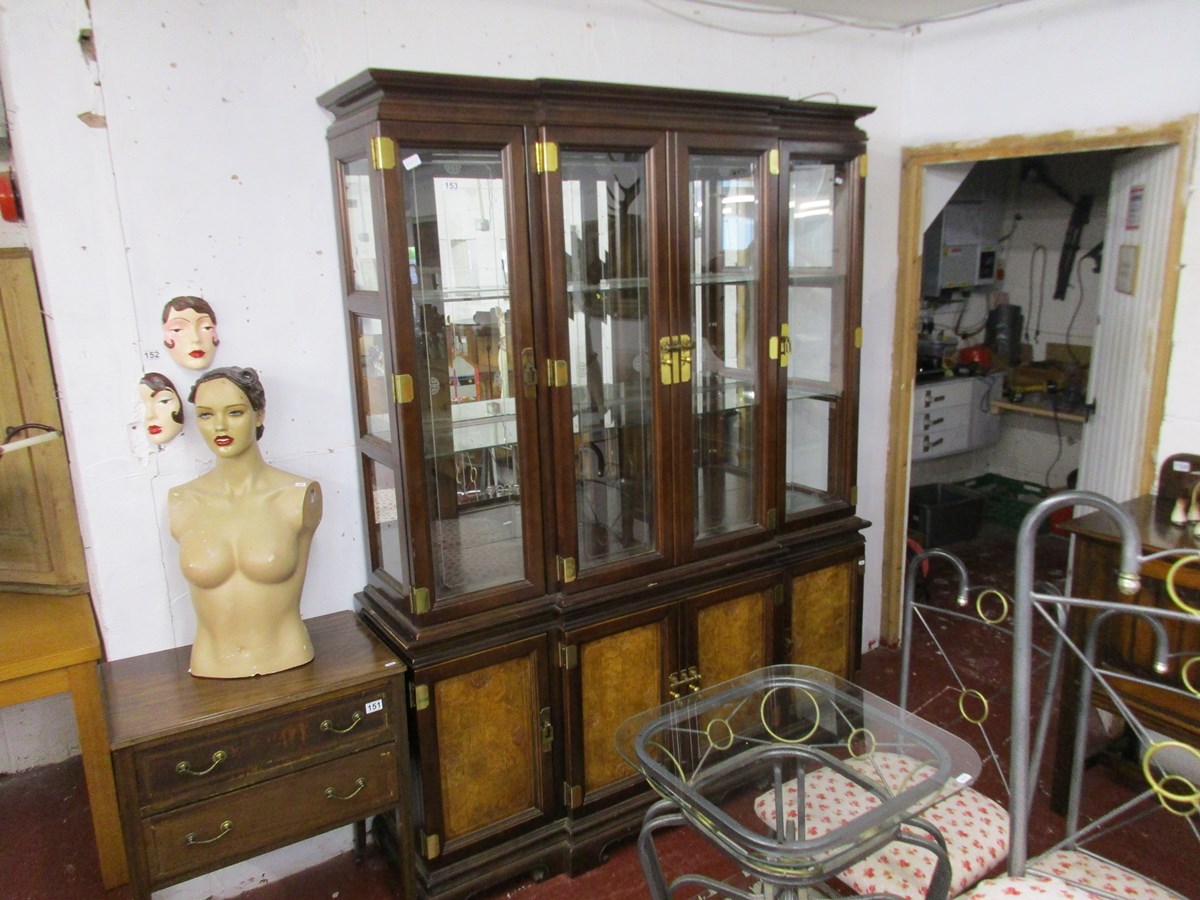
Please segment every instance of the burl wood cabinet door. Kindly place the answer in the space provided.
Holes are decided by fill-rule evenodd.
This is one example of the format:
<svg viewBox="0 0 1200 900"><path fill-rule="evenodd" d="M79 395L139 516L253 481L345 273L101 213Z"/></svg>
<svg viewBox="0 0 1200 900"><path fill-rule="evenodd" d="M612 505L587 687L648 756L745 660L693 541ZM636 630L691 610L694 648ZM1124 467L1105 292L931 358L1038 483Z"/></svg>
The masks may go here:
<svg viewBox="0 0 1200 900"><path fill-rule="evenodd" d="M846 678L852 678L858 667L862 571L861 548L855 547L805 569L793 569L790 575L790 627L786 648L787 662L816 667Z"/></svg>
<svg viewBox="0 0 1200 900"><path fill-rule="evenodd" d="M565 631L560 653L563 662L566 741L564 805L574 811L645 788L645 782L616 751L615 737L618 727L630 716L667 702L668 674L678 668L677 608L673 603L598 624Z"/></svg>
<svg viewBox="0 0 1200 900"><path fill-rule="evenodd" d="M685 602L685 656L692 664L683 671L683 691L691 691L709 687L771 664L777 661L775 646L779 605L776 598L783 596L779 574L771 574L707 592Z"/></svg>
<svg viewBox="0 0 1200 900"><path fill-rule="evenodd" d="M414 674L415 723L420 759L420 789L424 820L418 838L419 853L427 860L449 860L543 823L555 809L551 789L554 744L545 635L539 635L428 668Z"/></svg>

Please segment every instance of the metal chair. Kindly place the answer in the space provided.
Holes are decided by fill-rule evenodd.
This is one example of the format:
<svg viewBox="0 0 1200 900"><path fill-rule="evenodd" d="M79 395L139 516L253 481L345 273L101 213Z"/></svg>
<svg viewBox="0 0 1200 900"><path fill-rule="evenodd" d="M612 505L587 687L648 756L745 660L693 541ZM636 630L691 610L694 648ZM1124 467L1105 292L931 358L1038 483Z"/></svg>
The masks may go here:
<svg viewBox="0 0 1200 900"><path fill-rule="evenodd" d="M1011 846L1007 876L984 882L968 895L971 900L1023 897L1183 900L1182 895L1156 882L1149 874L1109 859L1122 842L1120 829L1149 815L1173 816L1178 833L1162 853L1196 855L1200 847L1175 843L1181 839L1200 843L1200 748L1185 723L1200 724L1200 641L1200 591L1186 596L1174 583L1179 568L1200 563L1200 551L1173 551L1140 557L1140 537L1132 519L1118 504L1098 494L1070 490L1042 501L1024 520L1018 538L1014 616L1012 740L1010 770ZM1059 595L1040 590L1032 582L1032 546L1040 525L1052 512L1067 506L1086 506L1110 514L1122 534L1122 563L1115 579L1122 595L1138 594L1140 568L1149 560L1173 556L1165 589L1173 602L1169 608ZM1062 840L1029 859L1030 822L1039 761L1046 733L1030 734L1031 668L1034 628L1052 629L1066 659L1079 673L1076 707L1060 710L1064 721L1074 722L1070 786ZM1090 765L1089 722L1098 706L1109 718L1108 734L1118 735L1125 749L1113 751L1132 769L1139 786L1117 796L1107 766ZM1138 671L1116 647L1118 635L1125 648L1136 645L1153 649L1153 671ZM1175 726L1147 720L1147 714L1165 703L1174 710ZM1154 869L1155 859L1146 859L1138 868ZM1050 710L1044 706L1039 722L1047 720ZM1106 840L1110 849L1107 856L1100 849Z"/></svg>
<svg viewBox="0 0 1200 900"><path fill-rule="evenodd" d="M949 895L954 896L968 889L1002 864L1008 854L1009 814L1003 802L1009 787L1003 751L1008 735L1007 720L991 711L1004 702L1008 678L976 671L969 649L975 640L1011 641L1010 598L997 588L970 585L964 563L948 551L934 549L918 553L909 560L904 599L898 705L940 726L968 738L985 759L985 771L980 783L943 799L924 812L920 819L942 837L950 864ZM909 833L842 871L837 878L858 895L878 893L914 900L940 894L944 889L934 883L937 855L933 848L922 847L910 825ZM826 769L808 773L802 791L794 783L783 804L785 826L802 820L809 828L835 828L841 815L863 802L862 791L847 779ZM899 753L875 753L855 763L882 776L882 780L898 791L914 767ZM920 594L920 580L925 572L941 578L948 569L957 583L956 595L947 603ZM775 796L769 791L756 800L756 813L772 828L777 822ZM1054 654L1045 651L1047 700L1055 684ZM1002 803L978 789L984 781ZM913 669L914 658L918 658L919 685ZM797 808L801 794L805 809Z"/></svg>

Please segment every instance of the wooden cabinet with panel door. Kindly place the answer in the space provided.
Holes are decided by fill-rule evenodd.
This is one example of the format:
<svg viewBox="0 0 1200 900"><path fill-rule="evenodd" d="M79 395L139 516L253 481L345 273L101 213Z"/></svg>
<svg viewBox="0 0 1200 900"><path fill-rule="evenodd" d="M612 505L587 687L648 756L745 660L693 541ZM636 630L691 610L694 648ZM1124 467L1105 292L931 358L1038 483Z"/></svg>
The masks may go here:
<svg viewBox="0 0 1200 900"><path fill-rule="evenodd" d="M440 890L439 874L470 854L490 853L492 880L506 863L500 844L537 830L553 820L559 806L552 789L556 743L546 636L534 635L424 668L412 674L409 689L417 764L414 773L419 805L414 817L419 875L432 892ZM515 872L529 868L529 860L523 856Z"/></svg>
<svg viewBox="0 0 1200 900"><path fill-rule="evenodd" d="M409 838L425 849L421 889L434 895L466 893L493 876L497 860L573 866L583 833L613 834L636 825L646 801L620 768L610 741L619 719L701 681L709 683L780 658L790 617L788 567L820 550L861 545L854 493L864 135L855 124L866 108L721 93L540 80L524 81L369 70L319 98L335 119L329 130L370 567L357 607L408 662L415 687L430 690L430 707L415 711L414 752L429 829ZM509 734L527 735L516 771L552 776L538 803L484 800L496 789L484 760L454 780L459 755L483 752L459 733L462 726L429 713L445 674L480 670L478 656L541 634L556 672L546 695L502 713ZM829 628L808 643L837 642L830 655L844 661L858 636ZM527 730L543 709L558 736L545 753ZM553 655L576 652L573 670Z"/></svg>

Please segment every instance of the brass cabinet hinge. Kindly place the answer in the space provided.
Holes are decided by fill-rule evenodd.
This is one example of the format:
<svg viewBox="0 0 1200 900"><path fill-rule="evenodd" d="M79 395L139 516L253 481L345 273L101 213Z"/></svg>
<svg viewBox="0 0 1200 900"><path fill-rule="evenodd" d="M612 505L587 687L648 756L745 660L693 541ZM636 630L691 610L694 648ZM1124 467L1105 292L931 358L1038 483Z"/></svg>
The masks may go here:
<svg viewBox="0 0 1200 900"><path fill-rule="evenodd" d="M576 667L578 662L578 645L559 643L559 659L560 667L564 669L571 669Z"/></svg>
<svg viewBox="0 0 1200 900"><path fill-rule="evenodd" d="M420 851L422 856L427 860L432 860L436 858L440 855L440 837L436 834L431 834L427 835L424 831L419 832Z"/></svg>
<svg viewBox="0 0 1200 900"><path fill-rule="evenodd" d="M859 157L859 176L864 179L867 177L868 167L868 158L867 154L864 154Z"/></svg>
<svg viewBox="0 0 1200 900"><path fill-rule="evenodd" d="M780 327L780 335L770 337L768 343L768 358L772 360L778 360L781 368L786 368L789 363L792 347L789 335L789 327L787 323L782 323Z"/></svg>
<svg viewBox="0 0 1200 900"><path fill-rule="evenodd" d="M582 789L580 785L573 785L563 782L563 804L568 809L576 809L582 804Z"/></svg>
<svg viewBox="0 0 1200 900"><path fill-rule="evenodd" d="M780 154L778 148L772 148L768 154L768 166L769 174L777 176L780 172Z"/></svg>
<svg viewBox="0 0 1200 900"><path fill-rule="evenodd" d="M690 334L662 337L659 342L660 354L660 379L664 385L680 384L690 382L692 371L692 362L693 340Z"/></svg>
<svg viewBox="0 0 1200 900"><path fill-rule="evenodd" d="M548 359L546 362L547 387L565 387L570 385L569 366L567 360L556 360Z"/></svg>
<svg viewBox="0 0 1200 900"><path fill-rule="evenodd" d="M851 505L857 505L858 501L858 488L856 484L850 488L849 496Z"/></svg>
<svg viewBox="0 0 1200 900"><path fill-rule="evenodd" d="M559 582L564 584L573 582L576 578L577 574L576 562L575 558L569 557L556 556L556 565L558 578Z"/></svg>
<svg viewBox="0 0 1200 900"><path fill-rule="evenodd" d="M414 393L412 376L407 374L397 374L393 376L393 388L394 402L400 404L405 404L411 402L414 398Z"/></svg>
<svg viewBox="0 0 1200 900"><path fill-rule="evenodd" d="M524 348L521 353L521 361L523 380L524 396L528 399L535 399L537 386L537 371L534 350L530 348Z"/></svg>
<svg viewBox="0 0 1200 900"><path fill-rule="evenodd" d="M770 508L767 512L767 525L768 529L775 530L777 523L777 508Z"/></svg>
<svg viewBox="0 0 1200 900"><path fill-rule="evenodd" d="M395 142L392 138L384 136L378 136L370 139L370 152L372 168L376 170L389 170L396 167L396 147Z"/></svg>
<svg viewBox="0 0 1200 900"><path fill-rule="evenodd" d="M854 345L856 349L861 349L863 342L863 330L861 326L855 328L854 337Z"/></svg>
<svg viewBox="0 0 1200 900"><path fill-rule="evenodd" d="M417 711L421 711L428 708L430 704L430 694L429 685L409 683L409 701L412 708Z"/></svg>
<svg viewBox="0 0 1200 900"><path fill-rule="evenodd" d="M546 141L534 143L535 170L538 175L557 171L559 167L558 158L558 145L553 142Z"/></svg>
<svg viewBox="0 0 1200 900"><path fill-rule="evenodd" d="M542 751L546 753L553 751L554 729L551 720L551 712L550 707L543 707L539 712L541 735Z"/></svg>
<svg viewBox="0 0 1200 900"><path fill-rule="evenodd" d="M413 587L410 595L411 609L414 614L421 614L430 612L431 606L429 589L422 587Z"/></svg>

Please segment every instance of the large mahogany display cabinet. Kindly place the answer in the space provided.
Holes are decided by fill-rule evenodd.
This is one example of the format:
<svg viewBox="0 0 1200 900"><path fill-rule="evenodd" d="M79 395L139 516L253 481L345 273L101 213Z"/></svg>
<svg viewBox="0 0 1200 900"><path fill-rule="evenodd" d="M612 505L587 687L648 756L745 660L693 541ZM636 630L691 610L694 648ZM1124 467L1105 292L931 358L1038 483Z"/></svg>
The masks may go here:
<svg viewBox="0 0 1200 900"><path fill-rule="evenodd" d="M775 661L809 663L850 675L857 664L863 527L854 511L860 274L865 137L855 122L870 109L746 95L544 80L524 81L369 70L319 98L335 119L329 128L371 573L356 606L408 665L416 808L413 819L420 886L427 895L460 896L513 874L580 870L600 859L611 842L634 834L650 795L614 752L615 727L632 713Z"/></svg>

